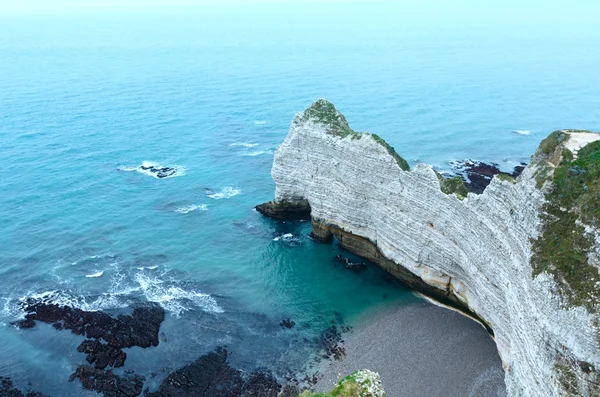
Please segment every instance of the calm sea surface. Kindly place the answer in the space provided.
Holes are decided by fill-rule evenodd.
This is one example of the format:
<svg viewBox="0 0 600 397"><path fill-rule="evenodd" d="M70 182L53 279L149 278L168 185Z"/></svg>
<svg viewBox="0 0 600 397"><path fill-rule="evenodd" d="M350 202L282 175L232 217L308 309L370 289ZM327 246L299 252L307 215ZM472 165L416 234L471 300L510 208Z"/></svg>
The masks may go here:
<svg viewBox="0 0 600 397"><path fill-rule="evenodd" d="M233 351L232 362L241 368L266 367L281 373L304 366L312 350L308 341L341 317L348 322L386 304L411 304L417 298L373 267L359 275L344 270L331 259L340 251L335 247L312 243L308 223L277 223L259 216L251 207L272 198L274 187L270 174L273 151L284 138L291 118L321 96L335 103L356 130L378 133L412 163L425 162L447 169L449 160L471 158L492 161L507 169L528 158L548 132L561 128L600 129L600 31L597 24L520 19L515 23L493 19L473 23L414 20L400 10L357 5L338 9L220 7L185 12L54 16L0 15L0 370L0 374L54 396L84 394L78 382L65 382L85 356L75 351L82 338L41 325L25 332L9 324L21 316L19 298L41 295L89 310L115 310L142 301L158 301L168 312L162 328L169 340L154 349L129 349L126 367L147 376L158 373L147 385L156 385L167 372L225 343ZM176 176L159 180L137 168L145 161L178 168ZM298 325L291 331L281 329L278 322L290 316Z"/></svg>

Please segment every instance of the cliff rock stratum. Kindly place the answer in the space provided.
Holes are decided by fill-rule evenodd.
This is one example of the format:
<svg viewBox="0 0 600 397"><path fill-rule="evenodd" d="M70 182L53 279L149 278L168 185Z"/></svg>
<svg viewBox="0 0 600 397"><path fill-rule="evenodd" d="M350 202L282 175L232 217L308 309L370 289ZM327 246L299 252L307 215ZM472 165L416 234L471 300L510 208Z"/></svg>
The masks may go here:
<svg viewBox="0 0 600 397"><path fill-rule="evenodd" d="M600 396L600 134L578 130L553 131L542 143L521 175L515 179L502 175L496 175L482 194L468 193L460 179L445 179L429 165L419 164L411 171L407 162L378 135L353 131L346 120L329 101L319 100L293 120L287 136L275 153L272 175L276 185L275 199L256 208L265 215L280 219L312 219L313 239L325 242L337 239L342 247L374 262L415 289L471 314L482 322L494 337L504 367L506 385L509 396Z"/></svg>

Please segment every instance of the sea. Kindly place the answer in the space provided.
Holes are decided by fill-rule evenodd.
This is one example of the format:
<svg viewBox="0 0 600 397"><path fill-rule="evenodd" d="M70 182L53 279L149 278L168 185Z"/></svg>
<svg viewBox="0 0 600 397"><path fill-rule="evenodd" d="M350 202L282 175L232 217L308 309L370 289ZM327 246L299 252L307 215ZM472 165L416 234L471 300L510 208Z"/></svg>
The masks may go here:
<svg viewBox="0 0 600 397"><path fill-rule="evenodd" d="M95 396L67 378L86 359L75 350L83 338L41 323L33 330L19 330L10 323L23 317L22 300L33 296L86 310L115 312L142 302L158 302L167 312L162 328L167 340L155 348L128 348L126 368L147 377L151 390L171 371L222 345L229 347L232 365L242 369L264 368L280 375L311 369L321 358L314 340L333 324L348 324L383 307L415 303L418 297L374 266L359 274L348 271L333 258L339 254L356 259L336 246L313 243L308 222L278 222L262 217L252 207L273 198L274 186L270 173L274 151L285 137L292 118L320 97L333 101L355 130L378 133L413 165L424 162L446 171L455 160L472 159L496 163L506 171L529 159L541 140L554 130L568 128L600 130L600 37L598 5L585 1L532 7L510 1L487 6L474 2L458 2L468 9L439 2L256 2L183 6L79 7L41 5L24 10L0 10L0 376L11 377L15 384L54 396ZM160 178L145 168L152 166L176 169L170 177ZM279 324L288 317L297 325L290 330Z"/></svg>

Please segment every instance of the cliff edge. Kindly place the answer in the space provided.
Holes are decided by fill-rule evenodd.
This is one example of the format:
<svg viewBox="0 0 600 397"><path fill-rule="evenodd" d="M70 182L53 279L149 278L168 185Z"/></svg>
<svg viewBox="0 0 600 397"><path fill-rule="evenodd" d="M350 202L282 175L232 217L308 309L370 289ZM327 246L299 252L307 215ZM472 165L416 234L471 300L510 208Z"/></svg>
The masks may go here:
<svg viewBox="0 0 600 397"><path fill-rule="evenodd" d="M482 194L468 193L461 181L444 179L428 165L420 164L411 171L407 162L378 135L353 131L346 120L329 101L320 100L294 118L287 136L275 153L272 176L276 184L275 200L256 207L261 213L280 219L312 219L314 240L326 242L336 237L342 247L374 262L415 289L472 314L481 320L494 336L503 365L508 393L512 396L599 396L600 389L600 134L576 130L556 131L543 141L518 179L496 176Z"/></svg>

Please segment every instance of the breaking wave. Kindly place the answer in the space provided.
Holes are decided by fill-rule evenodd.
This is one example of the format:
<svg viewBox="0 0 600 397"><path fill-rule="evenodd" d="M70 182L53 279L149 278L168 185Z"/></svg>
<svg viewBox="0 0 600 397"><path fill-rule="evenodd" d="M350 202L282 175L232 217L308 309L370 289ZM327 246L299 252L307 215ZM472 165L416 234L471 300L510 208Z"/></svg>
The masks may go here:
<svg viewBox="0 0 600 397"><path fill-rule="evenodd" d="M234 187L225 187L219 192L217 192L207 191L207 196L213 199L219 200L220 199L225 199L233 197L242 193L241 190L233 188Z"/></svg>
<svg viewBox="0 0 600 397"><path fill-rule="evenodd" d="M243 156L258 156L264 154L270 154L274 153L270 150L261 150L257 151L254 151L241 153L240 155Z"/></svg>
<svg viewBox="0 0 600 397"><path fill-rule="evenodd" d="M523 135L530 135L531 133L531 131L527 130L513 130L512 132L516 134Z"/></svg>
<svg viewBox="0 0 600 397"><path fill-rule="evenodd" d="M99 271L99 272L91 274L86 275L85 277L88 278L95 278L100 277L102 276L104 272L103 271Z"/></svg>
<svg viewBox="0 0 600 397"><path fill-rule="evenodd" d="M230 144L230 146L235 147L240 147L251 148L260 145L257 143L238 142L237 142L235 143Z"/></svg>
<svg viewBox="0 0 600 397"><path fill-rule="evenodd" d="M175 317L179 317L182 313L192 310L200 310L210 313L222 313L223 310L211 295L202 292L190 283L177 280L169 277L168 272L153 272L158 266L133 268L136 271L124 272L117 272L111 276L110 285L106 292L95 294L85 295L69 288L44 291L40 293L31 291L21 297L0 297L5 300L0 316L14 320L23 317L22 305L27 299L31 298L44 301L48 303L77 308L87 311L98 311L127 308L134 304L147 301L158 303L168 312ZM103 272L87 275L93 277L100 277Z"/></svg>
<svg viewBox="0 0 600 397"><path fill-rule="evenodd" d="M175 212L185 214L198 210L203 211L207 211L208 209L207 205L206 204L203 204L199 205L191 205L178 208L173 211Z"/></svg>

